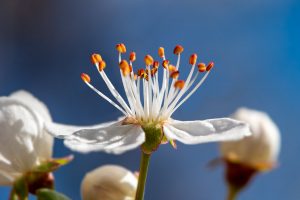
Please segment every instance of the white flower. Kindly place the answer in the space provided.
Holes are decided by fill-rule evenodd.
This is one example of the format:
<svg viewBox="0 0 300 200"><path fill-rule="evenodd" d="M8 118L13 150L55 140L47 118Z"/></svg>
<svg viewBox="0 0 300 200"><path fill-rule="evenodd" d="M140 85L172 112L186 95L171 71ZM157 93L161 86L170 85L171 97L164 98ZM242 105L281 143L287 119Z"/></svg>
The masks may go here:
<svg viewBox="0 0 300 200"><path fill-rule="evenodd" d="M12 185L15 180L31 169L52 156L53 138L44 131L44 121L50 122L51 118L46 106L27 92L23 91L18 91L7 97L0 97L0 185Z"/></svg>
<svg viewBox="0 0 300 200"><path fill-rule="evenodd" d="M118 121L87 127L80 127L57 124L50 123L47 127L48 131L55 136L65 139L65 145L73 150L81 152L102 151L114 153L118 154L137 147L144 143L146 137L151 135L145 136L144 131L147 127L154 127L163 131L164 136L170 141L177 140L186 144L195 144L208 142L240 139L249 133L248 127L242 122L227 118L213 119L198 121L180 121L172 119L171 116L202 84L209 74L213 66L212 62L207 65L200 63L196 66L197 54L191 55L189 62L191 66L188 66L191 70L185 81L178 80L180 63L180 55L184 48L180 46L176 46L173 53L178 56L176 66L171 65L166 59L163 48L159 48L159 55L162 59L162 84L159 83L159 62L153 60L149 54L145 58L146 69L140 69L134 74L132 67L135 57L135 53L131 51L129 63L121 58L121 54L126 52L125 44L120 44L116 47L119 52L119 64L121 77L126 96L127 102L118 92L107 76L104 70L106 64L99 54L92 54L92 61L100 75L116 101L114 101L95 88L92 84L89 76L83 73L81 77L86 84L100 96L106 100L125 115ZM201 73L205 75L199 79Z"/></svg>
<svg viewBox="0 0 300 200"><path fill-rule="evenodd" d="M126 169L120 166L114 165L106 165L98 168L86 174L82 182L81 189L82 199L85 200L134 200L137 187L137 182L138 182L136 177L133 173Z"/></svg>
<svg viewBox="0 0 300 200"><path fill-rule="evenodd" d="M249 124L252 135L243 139L239 141L229 142L225 142L221 143L220 147L221 153L226 160L242 164L253 167L256 169L266 170L272 168L276 164L280 148L280 134L278 129L276 125L266 113L258 111L245 108L240 108L231 116L234 118L243 121Z"/></svg>

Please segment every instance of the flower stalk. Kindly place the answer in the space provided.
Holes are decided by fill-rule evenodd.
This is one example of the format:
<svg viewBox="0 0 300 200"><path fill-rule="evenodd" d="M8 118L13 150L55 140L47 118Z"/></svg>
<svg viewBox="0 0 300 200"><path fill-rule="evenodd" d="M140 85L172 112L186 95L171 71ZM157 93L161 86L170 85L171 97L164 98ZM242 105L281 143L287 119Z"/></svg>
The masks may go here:
<svg viewBox="0 0 300 200"><path fill-rule="evenodd" d="M228 192L226 200L236 200L237 196L239 192L240 191L236 188L231 186L228 186Z"/></svg>
<svg viewBox="0 0 300 200"><path fill-rule="evenodd" d="M138 185L137 189L136 196L135 200L143 200L144 198L144 194L146 182L148 169L150 161L150 158L151 154L147 154L142 151L140 165L139 177L138 181Z"/></svg>

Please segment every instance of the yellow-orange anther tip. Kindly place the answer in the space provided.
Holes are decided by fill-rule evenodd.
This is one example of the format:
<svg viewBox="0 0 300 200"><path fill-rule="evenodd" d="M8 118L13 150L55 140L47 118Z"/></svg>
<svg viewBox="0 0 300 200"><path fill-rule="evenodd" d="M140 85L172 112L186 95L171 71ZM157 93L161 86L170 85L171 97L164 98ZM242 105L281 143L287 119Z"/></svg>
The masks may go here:
<svg viewBox="0 0 300 200"><path fill-rule="evenodd" d="M124 76L128 75L131 71L130 70L130 66L126 60L122 60L119 64L120 68L122 71L123 76Z"/></svg>
<svg viewBox="0 0 300 200"><path fill-rule="evenodd" d="M146 55L144 59L146 66L148 66L152 65L154 60L153 60L152 56L148 55Z"/></svg>
<svg viewBox="0 0 300 200"><path fill-rule="evenodd" d="M126 46L122 43L118 44L117 43L116 48L119 53L126 53Z"/></svg>
<svg viewBox="0 0 300 200"><path fill-rule="evenodd" d="M173 53L176 55L178 55L183 52L184 48L180 45L176 45L178 46L175 46Z"/></svg>
<svg viewBox="0 0 300 200"><path fill-rule="evenodd" d="M206 71L206 67L205 63L199 63L198 66L198 71L201 72L205 72Z"/></svg>
<svg viewBox="0 0 300 200"><path fill-rule="evenodd" d="M129 58L130 61L133 62L136 60L136 53L135 52L131 52Z"/></svg>
<svg viewBox="0 0 300 200"><path fill-rule="evenodd" d="M81 79L85 82L90 83L91 81L90 76L89 75L85 73L81 73Z"/></svg>
<svg viewBox="0 0 300 200"><path fill-rule="evenodd" d="M159 62L158 61L154 61L153 64L153 68L156 68L156 70L159 66Z"/></svg>
<svg viewBox="0 0 300 200"><path fill-rule="evenodd" d="M214 62L211 62L207 65L206 70L206 71L210 71L214 66Z"/></svg>
<svg viewBox="0 0 300 200"><path fill-rule="evenodd" d="M101 60L102 62L102 56L101 58L100 54L97 54L95 53L91 55L91 61L93 65L94 63L94 65L100 62Z"/></svg>
<svg viewBox="0 0 300 200"><path fill-rule="evenodd" d="M166 70L168 68L169 64L169 60L164 60L162 64L162 65Z"/></svg>
<svg viewBox="0 0 300 200"><path fill-rule="evenodd" d="M178 80L174 83L174 87L178 89L182 89L183 88L185 84L184 80Z"/></svg>
<svg viewBox="0 0 300 200"><path fill-rule="evenodd" d="M196 64L197 58L197 54L193 54L190 56L189 63L189 64L194 65Z"/></svg>
<svg viewBox="0 0 300 200"><path fill-rule="evenodd" d="M106 66L106 65L105 61L101 60L103 61L100 61L98 67L99 71L102 71Z"/></svg>
<svg viewBox="0 0 300 200"><path fill-rule="evenodd" d="M175 71L171 73L170 77L174 79L177 79L179 76L179 71Z"/></svg>
<svg viewBox="0 0 300 200"><path fill-rule="evenodd" d="M161 47L158 49L158 55L162 58L165 56L164 49L165 48Z"/></svg>
<svg viewBox="0 0 300 200"><path fill-rule="evenodd" d="M175 71L176 71L176 67L173 65L168 65L168 69L171 73Z"/></svg>

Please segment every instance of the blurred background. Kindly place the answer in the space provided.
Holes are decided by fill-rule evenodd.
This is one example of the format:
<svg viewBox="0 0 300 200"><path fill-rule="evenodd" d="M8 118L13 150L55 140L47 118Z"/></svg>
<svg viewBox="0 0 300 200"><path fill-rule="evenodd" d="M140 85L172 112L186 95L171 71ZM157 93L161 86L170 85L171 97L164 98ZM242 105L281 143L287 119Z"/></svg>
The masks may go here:
<svg viewBox="0 0 300 200"><path fill-rule="evenodd" d="M299 105L300 99L299 87L300 83L300 2L296 0L257 0L245 1L223 0L154 0L150 1L136 0L87 1L71 0L49 1L28 0L24 1L10 0L0 0L0 96L8 95L12 92L21 89L28 90L47 104L55 121L62 123L83 125L94 124L116 119L121 113L99 97L83 84L80 78L80 72L88 72L98 88L108 95L108 91L90 62L90 53L99 52L108 64L106 72L116 86L123 92L120 79L115 44L122 42L126 44L128 51L133 50L137 52L138 66L142 65L144 55L150 53L156 57L158 47L164 46L168 57L175 62L172 52L175 45L180 43L185 49L182 63L187 63L190 54L196 52L202 61L207 62L211 60L215 61L215 68L203 86L172 116L180 120L189 120L222 117L229 115L241 106L267 111L280 128L282 135L282 148L279 167L272 172L258 176L250 187L240 195L240 199L248 200L259 199L286 199L293 200L300 199L300 163L299 154L300 136L298 128L300 109ZM189 199L215 200L224 199L226 191L223 179L223 167L212 170L205 167L209 161L219 156L218 144L207 144L191 146L178 144L178 149L174 150L168 145L162 145L152 158L146 192L146 200L175 199ZM138 170L140 155L139 149L117 156L103 153L79 154L70 151L63 146L62 141L57 140L55 144L55 158L71 154L75 154L75 161L55 173L57 190L66 194L75 200L80 200L80 184L85 173L103 164L120 164L132 170ZM7 199L9 188L0 187L0 199Z"/></svg>

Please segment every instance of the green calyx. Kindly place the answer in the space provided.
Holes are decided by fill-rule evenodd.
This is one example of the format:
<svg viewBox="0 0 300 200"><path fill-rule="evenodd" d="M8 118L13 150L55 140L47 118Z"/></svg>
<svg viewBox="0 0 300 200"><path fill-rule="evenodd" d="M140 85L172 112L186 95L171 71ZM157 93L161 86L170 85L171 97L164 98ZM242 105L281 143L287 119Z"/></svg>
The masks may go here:
<svg viewBox="0 0 300 200"><path fill-rule="evenodd" d="M155 151L156 151L159 146L161 143L164 135L162 129L162 124L148 123L143 125L142 124L143 131L144 129L146 139L144 143L143 143L141 147L143 152L146 154L150 154Z"/></svg>

